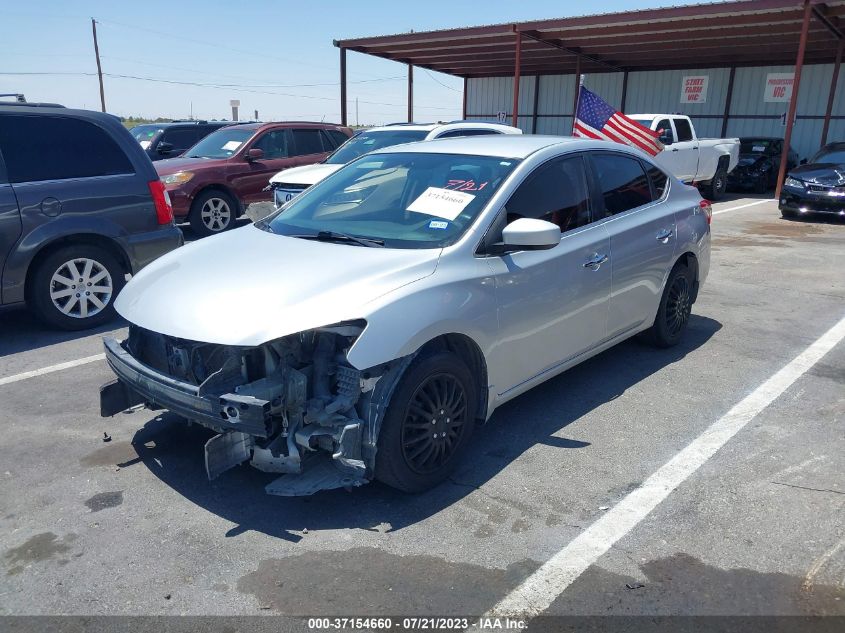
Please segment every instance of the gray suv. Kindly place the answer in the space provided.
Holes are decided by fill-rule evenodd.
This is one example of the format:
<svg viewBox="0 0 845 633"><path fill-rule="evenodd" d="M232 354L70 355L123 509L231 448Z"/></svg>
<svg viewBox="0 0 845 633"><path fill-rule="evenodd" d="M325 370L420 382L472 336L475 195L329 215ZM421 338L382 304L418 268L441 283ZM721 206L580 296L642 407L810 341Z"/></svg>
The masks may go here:
<svg viewBox="0 0 845 633"><path fill-rule="evenodd" d="M68 109L51 104L8 103L0 105L0 306L27 304L40 319L55 327L74 330L96 326L114 317L114 300L127 278L161 255L183 244L183 236L174 221L169 199L148 156L115 116L97 112Z"/></svg>

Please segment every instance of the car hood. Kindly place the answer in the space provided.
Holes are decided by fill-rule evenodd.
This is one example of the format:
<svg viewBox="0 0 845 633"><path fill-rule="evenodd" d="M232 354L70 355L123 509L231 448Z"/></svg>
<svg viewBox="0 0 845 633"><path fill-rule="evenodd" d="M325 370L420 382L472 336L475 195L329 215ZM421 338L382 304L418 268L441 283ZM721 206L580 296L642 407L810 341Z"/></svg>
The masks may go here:
<svg viewBox="0 0 845 633"><path fill-rule="evenodd" d="M737 163L737 167L749 167L761 162L765 159L765 156L761 154L741 154Z"/></svg>
<svg viewBox="0 0 845 633"><path fill-rule="evenodd" d="M302 185L312 185L320 181L326 177L339 170L344 165L318 163L310 165L291 168L279 172L270 179L270 183Z"/></svg>
<svg viewBox="0 0 845 633"><path fill-rule="evenodd" d="M273 234L250 225L192 243L162 256L133 277L114 302L118 313L132 323L149 330L175 337L218 344L255 346L286 335L352 319L367 318L369 303L390 292L432 274L436 268L441 249L391 249L312 241Z"/></svg>
<svg viewBox="0 0 845 633"><path fill-rule="evenodd" d="M795 168L790 171L789 175L806 182L827 185L845 185L845 166L833 163L819 163L815 164L806 164Z"/></svg>
<svg viewBox="0 0 845 633"><path fill-rule="evenodd" d="M154 166L159 176L165 176L182 171L191 170L198 168L207 168L226 164L226 159L191 158L183 157L178 157L154 162Z"/></svg>

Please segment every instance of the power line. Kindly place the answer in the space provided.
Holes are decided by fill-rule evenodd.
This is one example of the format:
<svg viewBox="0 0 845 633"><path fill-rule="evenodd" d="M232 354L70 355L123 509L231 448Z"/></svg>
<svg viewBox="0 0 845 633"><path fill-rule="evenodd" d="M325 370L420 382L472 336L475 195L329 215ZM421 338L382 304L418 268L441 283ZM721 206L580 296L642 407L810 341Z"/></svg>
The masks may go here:
<svg viewBox="0 0 845 633"><path fill-rule="evenodd" d="M336 97L328 97L251 89L250 87L239 87L235 84L223 84L195 82L115 73L103 72L103 76L113 78L134 80L151 82L235 91L248 93L326 101L337 101ZM87 72L28 72L0 72L0 75L9 76L50 76L54 75L63 76L97 76L97 73ZM405 107L401 104L361 100L360 103L392 107ZM437 106L420 105L414 104L417 108L432 110L452 111L456 108Z"/></svg>
<svg viewBox="0 0 845 633"><path fill-rule="evenodd" d="M456 92L461 92L463 91L458 89L447 85L443 83L439 80L427 69L423 68L426 74L435 82L443 87Z"/></svg>

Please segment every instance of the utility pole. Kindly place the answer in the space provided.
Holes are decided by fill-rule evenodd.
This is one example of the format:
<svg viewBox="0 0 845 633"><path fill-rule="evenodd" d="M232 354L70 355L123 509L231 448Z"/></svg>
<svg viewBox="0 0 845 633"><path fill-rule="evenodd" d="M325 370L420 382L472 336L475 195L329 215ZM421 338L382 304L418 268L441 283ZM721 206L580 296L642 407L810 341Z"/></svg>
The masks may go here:
<svg viewBox="0 0 845 633"><path fill-rule="evenodd" d="M106 112L104 92L103 78L99 53L95 19L91 18L95 55L96 59L99 82L100 97L102 112Z"/></svg>
<svg viewBox="0 0 845 633"><path fill-rule="evenodd" d="M359 118L358 99L356 96L356 127L360 127Z"/></svg>

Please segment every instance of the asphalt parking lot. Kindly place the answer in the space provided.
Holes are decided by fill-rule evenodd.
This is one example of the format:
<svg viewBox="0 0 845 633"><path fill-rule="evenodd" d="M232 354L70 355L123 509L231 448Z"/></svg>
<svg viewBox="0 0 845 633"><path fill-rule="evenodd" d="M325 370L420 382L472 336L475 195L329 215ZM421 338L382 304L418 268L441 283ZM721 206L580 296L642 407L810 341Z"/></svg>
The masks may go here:
<svg viewBox="0 0 845 633"><path fill-rule="evenodd" d="M505 405L476 436L465 462L448 483L422 495L408 496L377 484L294 499L266 496L262 489L273 477L242 466L210 483L205 478L202 447L210 432L146 410L100 419L98 387L113 377L102 359L39 375L37 370L101 353L101 336L124 333L120 324L99 331L73 334L47 331L22 311L0 314L0 408L5 416L0 443L0 614L170 614L409 615L481 614L494 608L604 515L612 513L654 473L845 317L845 222L781 220L774 200L736 197L714 206L712 268L681 346L658 351L633 339L592 359ZM578 574L546 587L545 613L591 615L845 615L845 342L836 342L731 437Z"/></svg>

